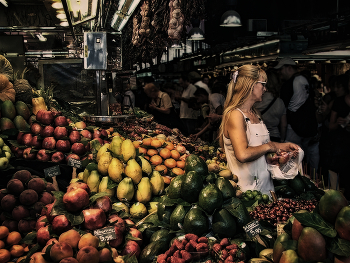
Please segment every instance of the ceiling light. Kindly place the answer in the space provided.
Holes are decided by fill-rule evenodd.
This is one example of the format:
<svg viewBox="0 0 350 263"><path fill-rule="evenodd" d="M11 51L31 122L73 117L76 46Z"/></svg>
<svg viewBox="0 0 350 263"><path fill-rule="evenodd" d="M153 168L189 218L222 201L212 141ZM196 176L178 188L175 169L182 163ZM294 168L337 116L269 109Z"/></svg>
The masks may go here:
<svg viewBox="0 0 350 263"><path fill-rule="evenodd" d="M332 62L330 60L326 60L325 63L330 64Z"/></svg>
<svg viewBox="0 0 350 263"><path fill-rule="evenodd" d="M44 42L47 41L47 37L46 39L41 33L37 34L36 35L39 40L40 41Z"/></svg>
<svg viewBox="0 0 350 263"><path fill-rule="evenodd" d="M315 62L316 61L312 60L307 63L311 64L315 64Z"/></svg>
<svg viewBox="0 0 350 263"><path fill-rule="evenodd" d="M124 18L119 26L117 31L122 31L122 30L127 22L128 20L128 18Z"/></svg>
<svg viewBox="0 0 350 263"><path fill-rule="evenodd" d="M62 22L59 24L64 27L70 26L68 25L70 24L66 21Z"/></svg>
<svg viewBox="0 0 350 263"><path fill-rule="evenodd" d="M65 14L61 13L59 14L57 14L56 17L61 20L63 20L67 18Z"/></svg>
<svg viewBox="0 0 350 263"><path fill-rule="evenodd" d="M176 49L182 49L182 44L180 43L181 44L177 43L174 43L171 47L171 48Z"/></svg>
<svg viewBox="0 0 350 263"><path fill-rule="evenodd" d="M235 11L233 10L228 10L222 15L221 19L220 26L225 27L237 27L242 26L241 21L240 15Z"/></svg>
<svg viewBox="0 0 350 263"><path fill-rule="evenodd" d="M52 8L57 9L63 9L63 4L60 2L56 2L52 4Z"/></svg>
<svg viewBox="0 0 350 263"><path fill-rule="evenodd" d="M196 28L192 28L189 32L189 36L188 40L194 41L197 40L203 40L205 39L204 34L204 32L198 27L194 27Z"/></svg>
<svg viewBox="0 0 350 263"><path fill-rule="evenodd" d="M346 60L341 60L340 63L345 64L347 63Z"/></svg>
<svg viewBox="0 0 350 263"><path fill-rule="evenodd" d="M8 7L8 5L6 1L7 0L0 0L0 4L1 3L6 7Z"/></svg>

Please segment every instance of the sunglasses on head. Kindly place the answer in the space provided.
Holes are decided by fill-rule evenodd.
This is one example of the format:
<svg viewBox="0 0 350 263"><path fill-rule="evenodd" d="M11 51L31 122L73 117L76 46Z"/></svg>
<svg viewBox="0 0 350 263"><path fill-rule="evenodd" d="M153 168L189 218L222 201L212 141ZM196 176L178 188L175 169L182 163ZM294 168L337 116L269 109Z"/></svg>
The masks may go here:
<svg viewBox="0 0 350 263"><path fill-rule="evenodd" d="M266 82L261 81L257 81L257 83L259 83L263 85L265 88L266 86Z"/></svg>

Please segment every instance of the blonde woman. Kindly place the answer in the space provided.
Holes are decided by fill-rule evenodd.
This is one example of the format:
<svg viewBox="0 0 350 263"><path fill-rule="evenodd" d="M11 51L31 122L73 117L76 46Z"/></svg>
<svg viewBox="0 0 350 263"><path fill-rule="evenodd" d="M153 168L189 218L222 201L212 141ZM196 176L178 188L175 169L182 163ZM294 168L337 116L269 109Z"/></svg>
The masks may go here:
<svg viewBox="0 0 350 263"><path fill-rule="evenodd" d="M265 158L265 154L280 151L286 151L288 152L298 150L298 145L291 143L279 143L270 141L268 130L253 106L257 101L262 101L262 96L266 89L265 87L267 79L266 73L257 66L249 65L245 65L240 67L237 71L233 73L231 81L229 85L221 124L219 132L219 137L221 145L225 150L228 166L232 173L237 175L239 179L238 184L243 192L249 190L258 190L265 194L270 195L270 190L274 190L273 183L268 170Z"/></svg>

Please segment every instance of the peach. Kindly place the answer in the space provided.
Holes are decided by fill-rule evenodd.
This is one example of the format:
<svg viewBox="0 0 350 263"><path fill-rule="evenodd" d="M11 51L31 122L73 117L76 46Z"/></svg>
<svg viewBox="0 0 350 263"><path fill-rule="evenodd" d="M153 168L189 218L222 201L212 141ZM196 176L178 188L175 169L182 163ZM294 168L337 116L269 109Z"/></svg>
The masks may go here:
<svg viewBox="0 0 350 263"><path fill-rule="evenodd" d="M41 228L47 225L47 222L44 222L48 219L47 218L46 216L42 216L37 220L36 225L36 231L37 231Z"/></svg>
<svg viewBox="0 0 350 263"><path fill-rule="evenodd" d="M88 185L86 183L80 182L74 182L76 183L72 183L68 186L67 191L68 192L69 192L77 188L80 188L84 190L89 194L90 193L90 189Z"/></svg>
<svg viewBox="0 0 350 263"><path fill-rule="evenodd" d="M73 250L71 246L68 243L64 242L60 242L56 243L51 247L50 254L51 259L55 262L59 261L65 258L72 257L73 257Z"/></svg>
<svg viewBox="0 0 350 263"><path fill-rule="evenodd" d="M19 257L16 262L16 263L20 263L22 260L26 259L26 256L21 256L23 257Z"/></svg>
<svg viewBox="0 0 350 263"><path fill-rule="evenodd" d="M24 247L20 245L13 245L10 250L10 252L11 256L15 257L19 257L23 255L24 251Z"/></svg>
<svg viewBox="0 0 350 263"><path fill-rule="evenodd" d="M83 235L80 240L78 244L78 248L80 249L87 246L91 246L97 248L98 248L99 244L99 238L96 237L90 233L86 233L88 234Z"/></svg>
<svg viewBox="0 0 350 263"><path fill-rule="evenodd" d="M35 191L39 194L41 194L46 188L46 186L44 180L41 178L35 178L31 179L28 183L28 189L33 189Z"/></svg>
<svg viewBox="0 0 350 263"><path fill-rule="evenodd" d="M66 217L65 215L59 215L55 217L52 222L52 230L55 234L59 235L71 229L72 227L70 223Z"/></svg>
<svg viewBox="0 0 350 263"><path fill-rule="evenodd" d="M64 194L63 198L63 202L66 209L70 212L77 212L81 210L86 206L89 204L89 194L84 190L80 188L76 188Z"/></svg>
<svg viewBox="0 0 350 263"><path fill-rule="evenodd" d="M111 251L107 248L103 248L103 249L99 251L99 262L111 262L113 261L113 257Z"/></svg>
<svg viewBox="0 0 350 263"><path fill-rule="evenodd" d="M41 212L43 208L46 204L45 204L41 202L36 202L33 207L33 210L30 211L33 211L34 214L33 217L37 214L41 214ZM32 212L31 213L32 215Z"/></svg>
<svg viewBox="0 0 350 263"><path fill-rule="evenodd" d="M9 251L5 249L0 249L0 263L6 263L10 261L11 255Z"/></svg>
<svg viewBox="0 0 350 263"><path fill-rule="evenodd" d="M28 190L24 190L20 195L20 203L24 205L28 205L28 206L32 205L38 201L38 196L37 192L32 189L26 189Z"/></svg>
<svg viewBox="0 0 350 263"><path fill-rule="evenodd" d="M23 192L24 188L22 181L21 181L18 179L11 179L7 184L7 188L8 192L17 196L20 195L21 192Z"/></svg>
<svg viewBox="0 0 350 263"><path fill-rule="evenodd" d="M143 237L141 232L135 228L130 228L129 232L133 237L141 239L136 241L137 240L135 240L137 244L141 247L142 243L142 239Z"/></svg>
<svg viewBox="0 0 350 263"><path fill-rule="evenodd" d="M43 192L41 197L39 201L40 202L44 203L45 205L50 204L54 202L54 198L51 194L47 192Z"/></svg>
<svg viewBox="0 0 350 263"><path fill-rule="evenodd" d="M10 232L15 231L19 230L18 229L18 222L13 220L5 220L2 224L2 225L7 227L8 228Z"/></svg>
<svg viewBox="0 0 350 263"><path fill-rule="evenodd" d="M46 191L51 194L53 190L54 191L57 191L57 188L56 190L53 184L48 182L46 185Z"/></svg>
<svg viewBox="0 0 350 263"><path fill-rule="evenodd" d="M76 259L72 257L70 257L62 259L59 263L79 263Z"/></svg>
<svg viewBox="0 0 350 263"><path fill-rule="evenodd" d="M94 247L90 246L86 246L86 247L81 248L77 254L76 259L77 259L79 263L99 263L99 254L98 250Z"/></svg>
<svg viewBox="0 0 350 263"><path fill-rule="evenodd" d="M124 248L121 253L121 255L130 255L130 256L134 255L138 258L141 252L139 245L136 242L132 240L128 240Z"/></svg>
<svg viewBox="0 0 350 263"><path fill-rule="evenodd" d="M109 245L113 248L117 248L122 244L124 240L124 236L122 231L117 227L115 226L116 239L111 240L109 241Z"/></svg>
<svg viewBox="0 0 350 263"><path fill-rule="evenodd" d="M60 242L55 238L51 238L51 239L47 241L46 245L49 245Z"/></svg>
<svg viewBox="0 0 350 263"><path fill-rule="evenodd" d="M2 210L9 212L12 212L16 204L16 200L15 196L11 194L8 194L2 198L1 202L1 206Z"/></svg>
<svg viewBox="0 0 350 263"><path fill-rule="evenodd" d="M98 229L103 227L106 222L106 215L103 211L102 209L85 209L87 210L83 210L84 220L83 226L87 229L89 230L93 230Z"/></svg>
<svg viewBox="0 0 350 263"><path fill-rule="evenodd" d="M28 182L31 178L32 177L30 172L26 170L20 170L16 172L13 177L14 179L18 179L24 184Z"/></svg>
<svg viewBox="0 0 350 263"><path fill-rule="evenodd" d="M8 236L9 232L9 229L8 228L4 226L0 226L0 239L3 239Z"/></svg>
<svg viewBox="0 0 350 263"><path fill-rule="evenodd" d="M37 232L37 242L42 246L44 246L51 237L50 238L49 226L43 226L45 227L41 227Z"/></svg>
<svg viewBox="0 0 350 263"><path fill-rule="evenodd" d="M18 230L19 232L24 234L25 233L31 232L33 230L30 225L29 222L30 221L24 220L20 220L18 223ZM35 227L34 228L35 230Z"/></svg>
<svg viewBox="0 0 350 263"><path fill-rule="evenodd" d="M125 223L125 222L122 218L115 214L111 214L113 215L110 215L108 219L109 223L110 223L117 227L122 231L120 232L124 232L126 228Z"/></svg>
<svg viewBox="0 0 350 263"><path fill-rule="evenodd" d="M30 263L48 263L43 257L44 254L40 252L37 252L33 254L30 258Z"/></svg>
<svg viewBox="0 0 350 263"><path fill-rule="evenodd" d="M73 249L78 247L78 244L80 240L80 235L76 230L72 229L68 231L61 234L59 238L59 242L65 242L69 244Z"/></svg>
<svg viewBox="0 0 350 263"><path fill-rule="evenodd" d="M96 200L96 205L95 203L94 208L98 208L102 209L105 213L108 213L112 208L112 204L110 198L108 196L105 196L101 197Z"/></svg>
<svg viewBox="0 0 350 263"><path fill-rule="evenodd" d="M7 244L10 245L15 245L19 244L19 243L22 238L20 233L16 231L14 231L9 233L6 239Z"/></svg>
<svg viewBox="0 0 350 263"><path fill-rule="evenodd" d="M50 223L51 222L52 222L55 217L56 216L51 215L52 209L55 203L50 203L52 204L49 204L44 207L43 208L41 214L41 215L45 215Z"/></svg>
<svg viewBox="0 0 350 263"><path fill-rule="evenodd" d="M0 249L6 248L5 247L6 245L4 241L2 240L0 240Z"/></svg>
<svg viewBox="0 0 350 263"><path fill-rule="evenodd" d="M29 210L23 206L20 205L20 206L15 207L12 211L12 216L14 220L19 221L22 219L26 218L30 216Z"/></svg>

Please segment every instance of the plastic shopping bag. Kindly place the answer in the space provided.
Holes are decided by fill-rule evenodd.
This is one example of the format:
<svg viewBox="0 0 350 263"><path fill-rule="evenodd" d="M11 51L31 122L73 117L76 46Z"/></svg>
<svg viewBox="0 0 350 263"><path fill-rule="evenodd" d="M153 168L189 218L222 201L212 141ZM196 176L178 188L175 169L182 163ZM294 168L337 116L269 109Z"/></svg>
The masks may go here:
<svg viewBox="0 0 350 263"><path fill-rule="evenodd" d="M270 153L266 155L267 167L268 171L270 172L273 179L293 179L297 175L304 156L304 152L299 146L299 150L296 152L288 152Z"/></svg>

